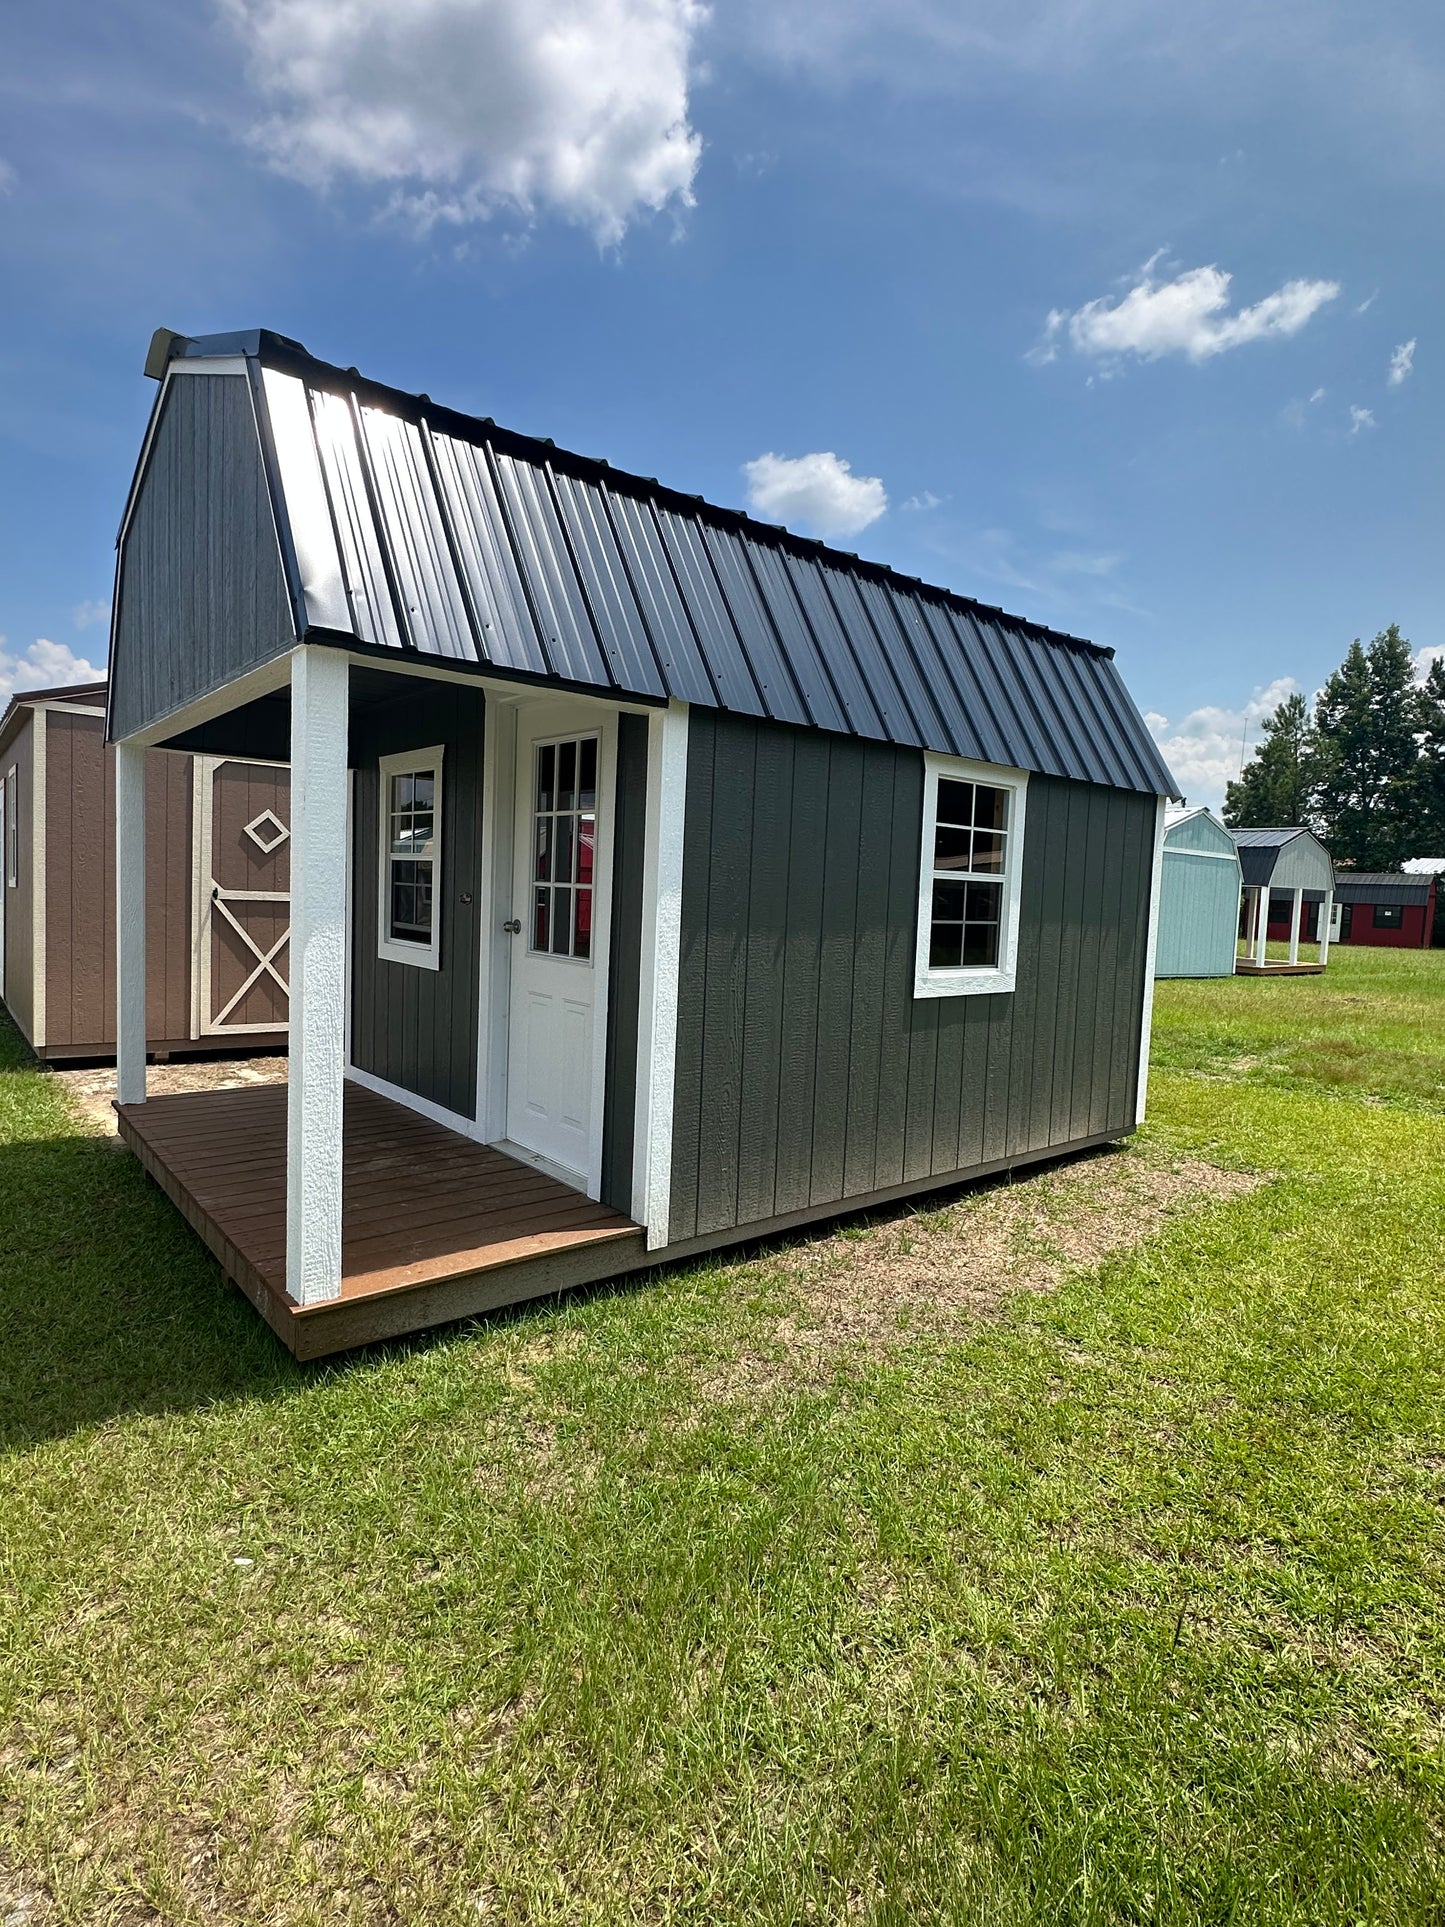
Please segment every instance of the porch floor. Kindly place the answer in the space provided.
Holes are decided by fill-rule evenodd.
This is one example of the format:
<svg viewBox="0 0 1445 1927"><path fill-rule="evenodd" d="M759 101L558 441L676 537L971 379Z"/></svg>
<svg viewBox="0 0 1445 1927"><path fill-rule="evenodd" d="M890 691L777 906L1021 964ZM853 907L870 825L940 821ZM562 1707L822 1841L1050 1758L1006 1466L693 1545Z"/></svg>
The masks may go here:
<svg viewBox="0 0 1445 1927"><path fill-rule="evenodd" d="M279 1085L165 1096L117 1108L120 1135L236 1282L298 1357L312 1357L625 1272L645 1262L645 1239L638 1225L534 1168L450 1130L348 1081L344 1109L342 1294L311 1307L295 1305L285 1290L286 1087Z"/></svg>
<svg viewBox="0 0 1445 1927"><path fill-rule="evenodd" d="M1303 975L1322 974L1326 966L1318 962L1290 962L1268 960L1262 965L1252 960L1238 959L1235 966L1235 974L1258 976L1283 975Z"/></svg>

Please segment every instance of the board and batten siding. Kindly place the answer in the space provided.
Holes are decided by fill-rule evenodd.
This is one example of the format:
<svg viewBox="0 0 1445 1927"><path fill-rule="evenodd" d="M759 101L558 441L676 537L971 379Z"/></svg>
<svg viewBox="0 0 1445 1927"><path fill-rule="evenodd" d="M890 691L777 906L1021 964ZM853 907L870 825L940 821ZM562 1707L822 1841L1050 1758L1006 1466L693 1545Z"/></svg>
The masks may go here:
<svg viewBox="0 0 1445 1927"><path fill-rule="evenodd" d="M484 699L479 692L428 682L416 684L417 693L354 710L351 721L353 880L354 914L351 977L351 1061L357 1068L469 1120L476 1115L481 879L481 818ZM440 920L440 965L434 970L391 961L378 956L379 826L379 757L443 745L442 874L436 907Z"/></svg>
<svg viewBox="0 0 1445 1927"><path fill-rule="evenodd" d="M103 718L51 708L37 714L37 724L46 728L47 851L46 874L47 985L45 1049L52 1052L112 1049L115 1041L115 893L114 750L105 744ZM147 1038L153 1049L188 1040L191 1032L193 955L191 922L193 765L189 756L153 750L146 757L146 862Z"/></svg>
<svg viewBox="0 0 1445 1927"><path fill-rule="evenodd" d="M296 638L248 381L242 374L187 375L170 379L120 550L111 696L111 735L121 739L292 647Z"/></svg>
<svg viewBox="0 0 1445 1927"><path fill-rule="evenodd" d="M1134 1126L1156 805L1154 797L1038 775L1029 779L1016 991L1005 995L915 999L913 989L924 766L919 751L693 709L689 741L669 1243L823 1208L895 1186L918 1185L1130 1129Z"/></svg>
<svg viewBox="0 0 1445 1927"><path fill-rule="evenodd" d="M10 888L3 851L0 851L0 888L5 890L5 970L4 999L11 1016L29 1043L35 1040L34 950L34 738L38 712L30 710L20 722L8 746L0 754L0 781L13 766L16 776L14 792L17 853L16 885Z"/></svg>
<svg viewBox="0 0 1445 1927"><path fill-rule="evenodd" d="M644 886L649 725L646 717L624 712L618 718L613 825L612 909L608 975L606 1086L604 1096L601 1201L627 1214L632 1210Z"/></svg>

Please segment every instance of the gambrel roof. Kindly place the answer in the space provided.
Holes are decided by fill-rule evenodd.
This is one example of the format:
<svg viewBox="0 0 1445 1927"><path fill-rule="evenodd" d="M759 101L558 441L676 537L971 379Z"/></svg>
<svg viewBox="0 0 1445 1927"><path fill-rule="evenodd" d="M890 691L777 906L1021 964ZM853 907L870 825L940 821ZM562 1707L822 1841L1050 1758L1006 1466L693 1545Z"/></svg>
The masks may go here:
<svg viewBox="0 0 1445 1927"><path fill-rule="evenodd" d="M318 361L292 340L264 331L190 339L158 332L147 371L163 377L171 362L245 361L298 639L353 640L372 650L420 655L497 674L649 700L667 698L1152 794L1176 794L1176 785L1113 663L1112 652L614 468Z"/></svg>

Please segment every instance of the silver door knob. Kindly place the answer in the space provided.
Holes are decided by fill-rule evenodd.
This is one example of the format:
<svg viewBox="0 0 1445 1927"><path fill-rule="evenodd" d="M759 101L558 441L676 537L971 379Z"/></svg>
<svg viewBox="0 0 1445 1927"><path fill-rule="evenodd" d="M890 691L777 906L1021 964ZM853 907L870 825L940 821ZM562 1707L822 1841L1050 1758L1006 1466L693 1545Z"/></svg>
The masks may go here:
<svg viewBox="0 0 1445 1927"><path fill-rule="evenodd" d="M505 932L513 935L520 934L522 927L520 919L513 918L504 922L502 927Z"/></svg>

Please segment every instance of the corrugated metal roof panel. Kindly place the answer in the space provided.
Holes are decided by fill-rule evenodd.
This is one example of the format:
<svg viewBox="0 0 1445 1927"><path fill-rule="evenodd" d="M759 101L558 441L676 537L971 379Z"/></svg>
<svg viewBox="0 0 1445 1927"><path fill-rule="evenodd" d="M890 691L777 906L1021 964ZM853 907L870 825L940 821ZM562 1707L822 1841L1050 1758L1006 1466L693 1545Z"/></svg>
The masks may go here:
<svg viewBox="0 0 1445 1927"><path fill-rule="evenodd" d="M616 685L631 692L661 697L668 693L651 641L648 625L633 589L618 540L608 515L603 489L560 471L552 477L556 501L599 635Z"/></svg>
<svg viewBox="0 0 1445 1927"><path fill-rule="evenodd" d="M455 540L459 569L469 594L480 635L481 659L503 668L541 676L550 671L484 449L444 435L431 436L435 469Z"/></svg>
<svg viewBox="0 0 1445 1927"><path fill-rule="evenodd" d="M319 363L290 341L264 334L181 344L184 355L244 352L306 384L326 504L290 433L276 439L280 489L292 518L330 516L354 634L364 642L652 699L662 696L1153 794L1178 792L1107 652L623 473ZM323 622L319 592L312 625L335 631L336 593ZM307 549L305 530L293 531L297 553Z"/></svg>
<svg viewBox="0 0 1445 1927"><path fill-rule="evenodd" d="M1354 873L1338 871L1335 880L1335 895L1340 902L1427 905L1435 880L1430 876L1407 876L1396 873Z"/></svg>

